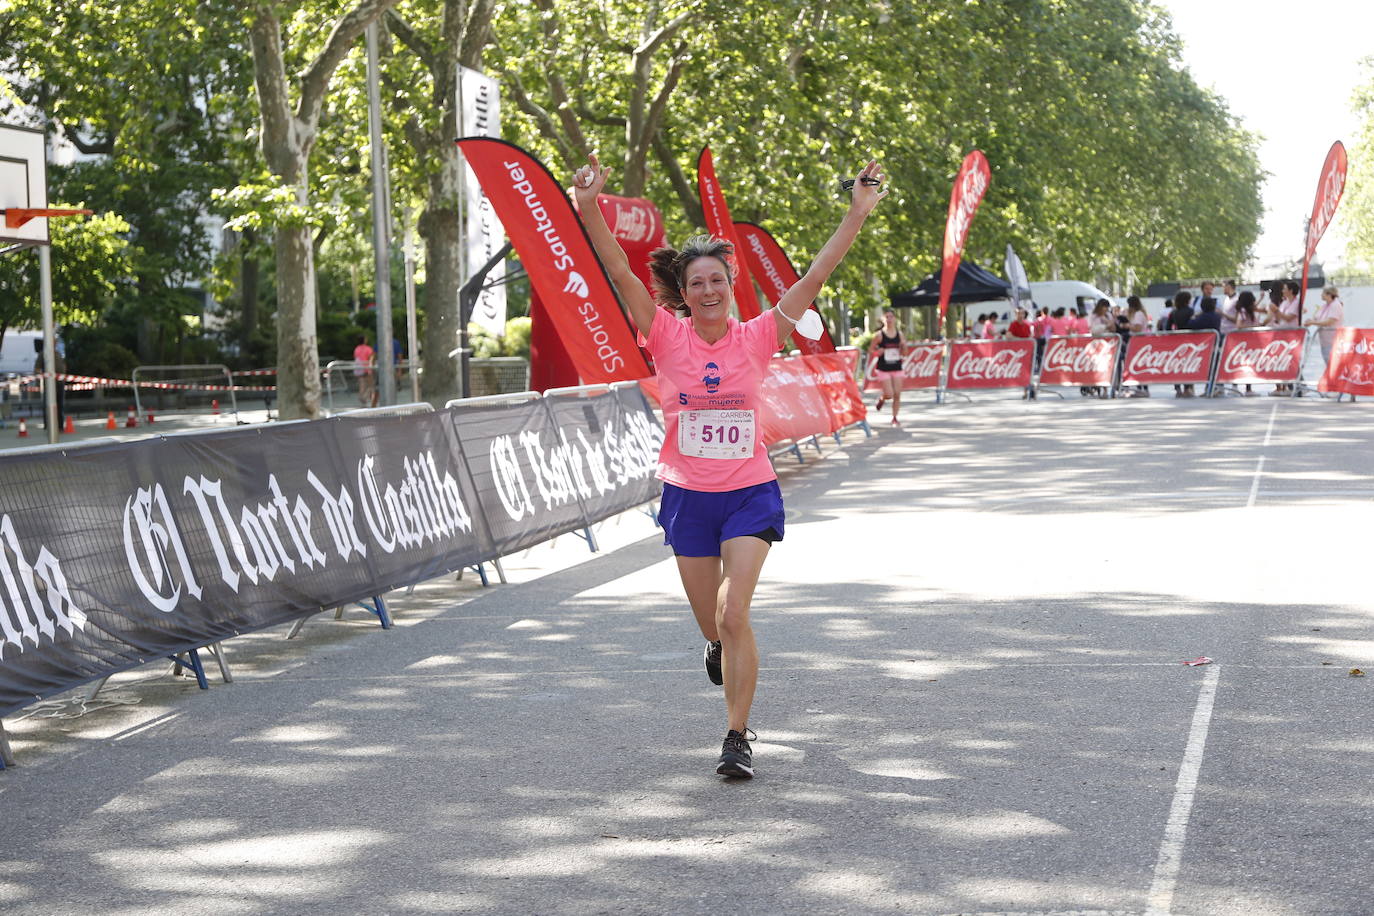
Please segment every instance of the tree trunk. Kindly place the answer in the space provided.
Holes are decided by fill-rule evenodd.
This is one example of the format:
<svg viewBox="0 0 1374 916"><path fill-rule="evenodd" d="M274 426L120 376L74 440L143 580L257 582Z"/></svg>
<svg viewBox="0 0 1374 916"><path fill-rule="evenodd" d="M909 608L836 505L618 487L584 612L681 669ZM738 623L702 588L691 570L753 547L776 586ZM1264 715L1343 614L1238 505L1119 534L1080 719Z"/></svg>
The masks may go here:
<svg viewBox="0 0 1374 916"><path fill-rule="evenodd" d="M316 331L315 283L310 227L281 228L276 231L275 244L278 300L277 313L277 355L279 416L281 420L316 418L320 415L321 388Z"/></svg>
<svg viewBox="0 0 1374 916"><path fill-rule="evenodd" d="M425 319L422 346L424 371L422 375L421 398L438 405L458 395L457 361L448 356L459 344L458 291L461 283L459 253L459 227L458 208L451 197L446 204L433 186L440 183L440 175L431 179L431 201L420 217L418 230L425 242Z"/></svg>

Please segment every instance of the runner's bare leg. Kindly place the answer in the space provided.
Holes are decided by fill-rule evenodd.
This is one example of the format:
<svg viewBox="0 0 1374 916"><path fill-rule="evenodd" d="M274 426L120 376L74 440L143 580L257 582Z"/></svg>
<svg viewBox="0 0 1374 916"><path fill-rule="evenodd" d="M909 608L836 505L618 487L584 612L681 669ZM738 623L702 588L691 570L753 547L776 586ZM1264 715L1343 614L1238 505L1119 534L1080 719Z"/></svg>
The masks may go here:
<svg viewBox="0 0 1374 916"><path fill-rule="evenodd" d="M717 624L717 603L722 580L722 563L720 557L690 557L676 556L681 581L699 627L706 640L715 641L719 640Z"/></svg>
<svg viewBox="0 0 1374 916"><path fill-rule="evenodd" d="M724 686L727 705L728 728L743 732L747 724L757 682L759 662L757 648L749 617L753 594L771 544L756 537L745 536L728 539L721 544L724 577L719 590L716 621L722 643Z"/></svg>

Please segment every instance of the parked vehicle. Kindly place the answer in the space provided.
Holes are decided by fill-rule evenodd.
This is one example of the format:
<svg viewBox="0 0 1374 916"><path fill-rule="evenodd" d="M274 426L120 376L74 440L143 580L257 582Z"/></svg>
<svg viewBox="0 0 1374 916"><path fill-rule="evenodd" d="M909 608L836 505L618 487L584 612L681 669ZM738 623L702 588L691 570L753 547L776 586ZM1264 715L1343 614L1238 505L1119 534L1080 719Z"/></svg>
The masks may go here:
<svg viewBox="0 0 1374 916"><path fill-rule="evenodd" d="M8 329L0 341L0 376L15 374L32 374L37 353L36 346L41 346L42 336L41 331Z"/></svg>

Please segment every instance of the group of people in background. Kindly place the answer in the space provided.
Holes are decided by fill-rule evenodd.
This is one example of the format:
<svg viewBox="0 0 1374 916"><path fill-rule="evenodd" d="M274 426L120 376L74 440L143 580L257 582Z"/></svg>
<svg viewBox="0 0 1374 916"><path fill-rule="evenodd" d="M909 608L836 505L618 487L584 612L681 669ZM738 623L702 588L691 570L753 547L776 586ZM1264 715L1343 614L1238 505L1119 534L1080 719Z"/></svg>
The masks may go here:
<svg viewBox="0 0 1374 916"><path fill-rule="evenodd" d="M1329 361L1336 331L1344 322L1344 308L1335 285L1322 288L1322 305L1303 319L1299 306L1301 286L1294 280L1286 280L1269 288L1262 300L1249 290L1238 292L1235 280L1224 281L1221 296L1215 296L1215 283L1202 282L1199 293L1181 289L1155 319L1151 318L1139 297L1129 296L1124 307L1100 298L1090 314L1062 307L1053 310L1037 308L1032 318L1026 308L1017 308L1007 328L998 330L996 313L980 314L969 330L974 338L1031 338L1037 341L1036 361L1038 365L1048 338L1055 336L1099 336L1120 335L1124 344L1131 334L1192 330L1212 330L1222 334L1250 328L1267 327L1276 329L1306 327L1315 329L1324 361ZM1193 386L1176 386L1176 397L1194 397ZM1292 385L1277 385L1274 395L1291 394ZM1133 396L1148 396L1148 389L1134 391ZM1246 395L1254 395L1250 386L1246 386Z"/></svg>

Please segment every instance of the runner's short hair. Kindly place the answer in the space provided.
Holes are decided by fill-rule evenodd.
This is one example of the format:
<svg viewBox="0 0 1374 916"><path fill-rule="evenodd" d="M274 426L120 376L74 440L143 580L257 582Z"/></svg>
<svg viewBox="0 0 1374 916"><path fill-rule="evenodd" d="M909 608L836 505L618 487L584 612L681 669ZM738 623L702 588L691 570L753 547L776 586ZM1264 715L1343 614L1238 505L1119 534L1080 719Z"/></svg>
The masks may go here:
<svg viewBox="0 0 1374 916"><path fill-rule="evenodd" d="M690 316L682 291L683 277L689 264L699 257L713 257L720 261L733 284L734 276L729 259L734 255L734 248L729 242L707 235L697 235L688 239L680 249L665 247L654 250L650 256L650 268L653 294L660 303Z"/></svg>

